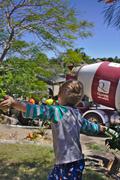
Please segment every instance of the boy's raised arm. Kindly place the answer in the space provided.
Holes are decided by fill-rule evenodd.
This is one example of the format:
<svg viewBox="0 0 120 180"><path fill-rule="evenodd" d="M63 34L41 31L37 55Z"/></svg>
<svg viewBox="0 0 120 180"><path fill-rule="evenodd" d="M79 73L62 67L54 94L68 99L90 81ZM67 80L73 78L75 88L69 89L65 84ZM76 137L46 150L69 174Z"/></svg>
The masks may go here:
<svg viewBox="0 0 120 180"><path fill-rule="evenodd" d="M19 111L26 112L26 105L21 103L22 102L16 101L13 97L9 96L6 96L4 102L3 100L0 104L0 109L4 109L2 110L7 109L10 107L12 107Z"/></svg>
<svg viewBox="0 0 120 180"><path fill-rule="evenodd" d="M23 116L26 118L30 118L33 119L37 117L38 117L42 120L53 120L54 118L54 108L52 106L46 105L40 105L25 103L20 102L16 100L12 97L10 96L6 96L2 102L0 104L0 109L5 110L6 110L10 107L11 107L19 111L23 112Z"/></svg>

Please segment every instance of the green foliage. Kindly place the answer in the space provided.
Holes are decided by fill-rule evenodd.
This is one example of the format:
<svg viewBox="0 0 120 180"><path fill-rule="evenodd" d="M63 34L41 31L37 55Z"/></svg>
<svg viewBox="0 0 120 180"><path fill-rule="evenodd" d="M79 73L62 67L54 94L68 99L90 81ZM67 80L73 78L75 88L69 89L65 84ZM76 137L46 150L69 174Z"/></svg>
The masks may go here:
<svg viewBox="0 0 120 180"><path fill-rule="evenodd" d="M62 62L58 62L60 61L57 59L56 60L52 59L49 61L51 72L52 70L53 76L56 76L58 74L64 74L64 67L62 66Z"/></svg>
<svg viewBox="0 0 120 180"><path fill-rule="evenodd" d="M106 57L94 59L94 61L107 61L116 63L120 63L120 58L116 56L113 58L114 57L110 57L106 58Z"/></svg>
<svg viewBox="0 0 120 180"><path fill-rule="evenodd" d="M15 52L19 52L23 49L28 47L29 45L30 44L26 42L21 40L17 40L13 42L11 48L11 50Z"/></svg>
<svg viewBox="0 0 120 180"><path fill-rule="evenodd" d="M74 40L80 37L87 37L92 34L88 31L93 25L93 24L83 20L79 20L76 15L75 8L70 8L70 1L60 0L45 0L47 1L41 0L23 0L25 1L17 0L19 1L13 0L14 1L6 0L1 0L0 5L0 35L1 39L0 46L0 53L1 55L0 60L1 62L12 48L16 52L20 53L20 49L26 48L27 44L29 46L26 42L26 35L35 35L35 41L39 42L39 47L43 50L48 49L53 51L54 50L59 49L60 46L65 47L71 46L73 44Z"/></svg>
<svg viewBox="0 0 120 180"><path fill-rule="evenodd" d="M0 89L0 101L3 101L5 96L6 96L6 91L1 88Z"/></svg>
<svg viewBox="0 0 120 180"><path fill-rule="evenodd" d="M8 94L16 94L19 96L30 97L32 96L38 99L41 97L39 96L45 95L47 91L47 87L45 82L41 81L38 80L37 75L40 74L46 77L49 77L53 74L49 72L49 68L47 71L47 66L48 68L49 64L47 57L43 54L39 54L36 58L38 59L30 60L26 60L15 58L9 59L4 62L3 63L1 67L0 76L0 86L1 94L3 94L3 91L7 93Z"/></svg>
<svg viewBox="0 0 120 180"><path fill-rule="evenodd" d="M79 49L72 50L74 49L69 49L58 58L62 59L60 60L63 61L65 65L71 65L69 64L78 65L81 63L89 63L90 57L85 54L87 53L84 53L83 48L79 48Z"/></svg>
<svg viewBox="0 0 120 180"><path fill-rule="evenodd" d="M5 71L3 64L0 68L0 101L2 101L6 95L6 87L5 89L4 84L6 77L6 69Z"/></svg>
<svg viewBox="0 0 120 180"><path fill-rule="evenodd" d="M67 50L67 51L64 57L63 58L63 59L66 65L67 64L79 64L82 60L82 55L79 53L78 53L75 51L71 49Z"/></svg>

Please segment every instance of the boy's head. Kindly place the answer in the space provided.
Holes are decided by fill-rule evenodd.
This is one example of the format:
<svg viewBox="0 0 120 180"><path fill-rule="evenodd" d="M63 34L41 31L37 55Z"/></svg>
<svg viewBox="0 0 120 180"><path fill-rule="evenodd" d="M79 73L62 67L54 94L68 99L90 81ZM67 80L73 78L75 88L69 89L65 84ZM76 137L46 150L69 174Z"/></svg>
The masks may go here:
<svg viewBox="0 0 120 180"><path fill-rule="evenodd" d="M83 96L83 86L81 82L76 80L70 80L68 81L67 81L63 84L62 85L59 90L58 98L59 104L64 105L73 106L78 104L82 98Z"/></svg>

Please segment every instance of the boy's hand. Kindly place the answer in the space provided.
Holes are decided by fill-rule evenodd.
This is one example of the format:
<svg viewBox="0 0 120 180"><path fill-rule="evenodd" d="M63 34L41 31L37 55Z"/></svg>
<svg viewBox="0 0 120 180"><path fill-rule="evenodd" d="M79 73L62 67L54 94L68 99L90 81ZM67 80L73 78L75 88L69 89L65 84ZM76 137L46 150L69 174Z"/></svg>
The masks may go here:
<svg viewBox="0 0 120 180"><path fill-rule="evenodd" d="M10 96L5 96L4 99L0 104L0 109L4 110L9 108L13 103L14 105L15 100Z"/></svg>
<svg viewBox="0 0 120 180"><path fill-rule="evenodd" d="M100 125L100 132L104 132L103 133L106 131L107 127L105 126Z"/></svg>
<svg viewBox="0 0 120 180"><path fill-rule="evenodd" d="M0 109L4 110L10 108L8 107L12 107L19 111L26 112L26 104L24 104L15 100L14 99L13 97L9 96L5 96L4 101L3 100L0 104Z"/></svg>

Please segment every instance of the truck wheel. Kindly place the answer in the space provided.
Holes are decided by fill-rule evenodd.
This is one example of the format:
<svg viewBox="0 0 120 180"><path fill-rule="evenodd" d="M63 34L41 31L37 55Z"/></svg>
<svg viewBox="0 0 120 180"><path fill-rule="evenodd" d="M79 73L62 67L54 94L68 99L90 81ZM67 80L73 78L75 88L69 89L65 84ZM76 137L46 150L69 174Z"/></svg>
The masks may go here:
<svg viewBox="0 0 120 180"><path fill-rule="evenodd" d="M90 120L91 122L98 123L102 125L104 125L102 118L100 117L101 116L95 113L91 112L83 116L84 118Z"/></svg>

